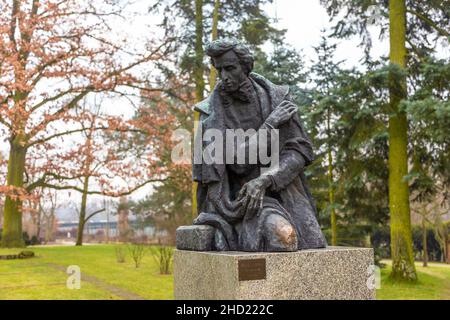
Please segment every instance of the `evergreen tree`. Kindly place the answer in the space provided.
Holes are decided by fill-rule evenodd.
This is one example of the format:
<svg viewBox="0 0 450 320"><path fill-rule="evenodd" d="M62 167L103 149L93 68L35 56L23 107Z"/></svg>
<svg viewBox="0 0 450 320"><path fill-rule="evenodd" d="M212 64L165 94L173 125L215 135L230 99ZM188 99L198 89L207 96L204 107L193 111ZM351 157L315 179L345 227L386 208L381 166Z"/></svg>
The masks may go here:
<svg viewBox="0 0 450 320"><path fill-rule="evenodd" d="M366 75L354 69L347 70L343 68L341 61L334 62L335 45L331 45L325 36L316 48L317 58L310 71L312 88L311 92L312 102L307 106L306 121L316 149L317 159L308 170L322 223L330 229L330 235L332 245L366 245L366 238L374 226L385 224L387 216L387 171L386 167L387 155L386 131L383 125L384 120L380 109L383 104L380 99L384 94L383 73L370 73ZM337 218L336 212L339 212L339 229Z"/></svg>
<svg viewBox="0 0 450 320"><path fill-rule="evenodd" d="M327 210L329 213L331 229L331 245L337 246L337 230L334 175L333 154L335 152L334 147L336 144L336 132L334 129L337 117L339 117L339 105L338 98L335 94L338 84L337 82L340 71L340 66L341 62L333 63L336 45L328 45L326 36L323 36L319 46L315 47L316 56L318 61L313 61L313 65L311 69L313 75L314 97L312 108L312 121L314 121L317 128L316 142L320 143L320 152L321 156L317 161L323 162L325 159L327 163L326 174L328 182L327 193L328 193Z"/></svg>
<svg viewBox="0 0 450 320"><path fill-rule="evenodd" d="M389 59L392 66L389 70L389 96L390 96L388 129L389 133L389 192L391 235L391 250L393 261L393 266L391 276L396 279L415 281L417 278L415 270L411 234L409 200L409 191L407 182L408 168L408 126L407 115L401 104L407 97L407 87L406 69L409 65L413 65L425 53L433 52L437 42L444 38L448 41L449 34L448 29L450 17L445 1L431 0L427 1L395 0L377 2L370 0L360 0L351 2L340 0L327 1L323 0L323 4L327 9L332 18L336 19L343 12L346 18L336 23L333 34L338 37L348 37L355 34L360 35L366 50L366 63L369 58L371 39L368 26L372 24L379 26L381 38L389 34L390 46L390 55Z"/></svg>

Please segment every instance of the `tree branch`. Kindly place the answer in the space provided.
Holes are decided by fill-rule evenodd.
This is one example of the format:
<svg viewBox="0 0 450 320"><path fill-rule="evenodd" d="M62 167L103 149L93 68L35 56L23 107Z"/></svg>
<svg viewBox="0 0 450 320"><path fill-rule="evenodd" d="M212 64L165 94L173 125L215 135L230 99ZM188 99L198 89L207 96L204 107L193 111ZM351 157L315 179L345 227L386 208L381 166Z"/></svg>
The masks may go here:
<svg viewBox="0 0 450 320"><path fill-rule="evenodd" d="M26 187L27 192L29 193L33 190L39 187L42 187L46 182L47 177L50 177L56 180L73 180L81 178L85 176L84 174L80 174L75 176L67 177L69 176L63 176L55 173L49 172L45 172L42 177L37 180Z"/></svg>
<svg viewBox="0 0 450 320"><path fill-rule="evenodd" d="M68 103L63 107L57 111L53 113L50 117L50 119L45 119L40 123L29 133L29 137L33 137L40 131L42 127L46 127L49 123L58 119L58 116L68 111L73 108L89 93L94 89L90 87L88 88L77 95Z"/></svg>
<svg viewBox="0 0 450 320"><path fill-rule="evenodd" d="M98 191L88 191L87 194L92 195L105 195L111 197L116 198L129 195L141 188L151 183L162 182L166 181L166 179L150 179L129 190L125 192L116 193L111 195L106 192ZM44 182L39 185L39 186L45 188L49 188L57 190L73 190L82 193L86 193L86 191L76 186L61 186L55 185L48 183Z"/></svg>
<svg viewBox="0 0 450 320"><path fill-rule="evenodd" d="M108 127L104 126L99 126L97 127L93 127L77 129L72 130L59 133L43 138L38 140L32 141L28 144L27 143L27 147L30 147L47 142L55 138L79 132L85 132L90 130L94 131L101 130L112 130L118 132L129 132L140 133L145 134L146 132L142 130L138 129L112 129Z"/></svg>
<svg viewBox="0 0 450 320"><path fill-rule="evenodd" d="M21 46L21 53L24 63L25 63L29 56L30 52L28 48L29 43L30 44L32 36L33 31L29 32L24 32L26 31L21 30L21 38L24 43L27 44L26 46ZM32 3L32 7L30 15L30 20L34 19L37 13L39 6L39 0L33 0Z"/></svg>
<svg viewBox="0 0 450 320"><path fill-rule="evenodd" d="M150 52L150 53L141 59L139 59L129 65L114 71L110 75L111 77L118 74L128 71L138 65L144 62L151 60L153 56L157 54L165 45L171 41L171 39L169 38Z"/></svg>
<svg viewBox="0 0 450 320"><path fill-rule="evenodd" d="M423 14L411 9L407 9L407 13L408 12L414 15L426 23L433 28L442 36L450 37L450 32L446 31L446 30L441 28L427 16Z"/></svg>
<svg viewBox="0 0 450 320"><path fill-rule="evenodd" d="M0 116L0 124L2 124L8 128L11 129L11 125L7 122L6 121L4 118Z"/></svg>
<svg viewBox="0 0 450 320"><path fill-rule="evenodd" d="M411 46L412 51L417 55L418 59L422 62L424 62L424 56L420 51L412 42L410 39L406 39L407 43Z"/></svg>
<svg viewBox="0 0 450 320"><path fill-rule="evenodd" d="M15 33L17 25L17 15L19 11L20 1L18 0L14 0L13 2L13 6L11 14L10 27L10 32L9 37L11 42L14 43L15 47L16 52L17 50L17 46L15 37Z"/></svg>
<svg viewBox="0 0 450 320"><path fill-rule="evenodd" d="M79 132L82 132L86 130L91 129L95 130L95 128L82 128L80 129L76 129L63 132L52 135L38 140L32 141L28 144L28 147L31 147L35 145L44 143L49 141L55 138L63 136L68 135Z"/></svg>
<svg viewBox="0 0 450 320"><path fill-rule="evenodd" d="M88 216L84 219L84 223L85 223L94 216L102 212L106 211L106 209L104 208L99 210L98 210L94 212Z"/></svg>

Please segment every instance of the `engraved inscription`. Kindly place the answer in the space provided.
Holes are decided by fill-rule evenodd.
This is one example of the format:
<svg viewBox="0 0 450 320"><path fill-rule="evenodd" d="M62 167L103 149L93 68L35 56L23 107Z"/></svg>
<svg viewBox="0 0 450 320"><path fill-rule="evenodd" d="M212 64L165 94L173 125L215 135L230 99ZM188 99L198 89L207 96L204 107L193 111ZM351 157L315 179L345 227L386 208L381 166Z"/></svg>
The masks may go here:
<svg viewBox="0 0 450 320"><path fill-rule="evenodd" d="M238 273L239 281L263 280L267 279L266 278L266 259L247 259L243 260L238 260Z"/></svg>

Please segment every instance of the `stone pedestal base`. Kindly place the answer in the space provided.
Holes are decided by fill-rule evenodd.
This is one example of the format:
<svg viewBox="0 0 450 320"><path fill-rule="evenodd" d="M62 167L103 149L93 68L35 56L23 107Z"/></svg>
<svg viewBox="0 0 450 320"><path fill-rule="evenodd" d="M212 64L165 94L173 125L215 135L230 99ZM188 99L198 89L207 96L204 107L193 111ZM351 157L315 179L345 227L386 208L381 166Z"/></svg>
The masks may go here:
<svg viewBox="0 0 450 320"><path fill-rule="evenodd" d="M325 249L307 250L290 253L255 253L233 252L200 252L176 250L174 254L174 292L176 300L239 300L316 299L353 299L360 300L375 299L375 290L373 286L373 271L374 257L372 249L361 248L329 247Z"/></svg>

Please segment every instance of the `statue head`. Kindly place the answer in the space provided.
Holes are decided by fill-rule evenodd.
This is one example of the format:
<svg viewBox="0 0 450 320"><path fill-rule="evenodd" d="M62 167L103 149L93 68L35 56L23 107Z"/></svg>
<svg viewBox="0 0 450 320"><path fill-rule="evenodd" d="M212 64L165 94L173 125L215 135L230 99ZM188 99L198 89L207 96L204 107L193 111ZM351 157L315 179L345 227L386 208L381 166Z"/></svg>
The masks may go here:
<svg viewBox="0 0 450 320"><path fill-rule="evenodd" d="M208 44L206 48L206 54L211 57L212 65L217 69L220 79L222 80L225 91L229 92L233 92L238 90L241 84L249 75L253 68L254 62L254 58L249 49L249 48L238 40L234 39L219 39L221 40L216 40Z"/></svg>

